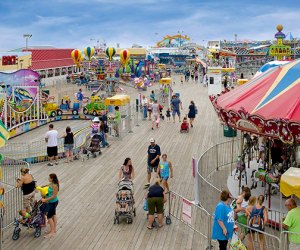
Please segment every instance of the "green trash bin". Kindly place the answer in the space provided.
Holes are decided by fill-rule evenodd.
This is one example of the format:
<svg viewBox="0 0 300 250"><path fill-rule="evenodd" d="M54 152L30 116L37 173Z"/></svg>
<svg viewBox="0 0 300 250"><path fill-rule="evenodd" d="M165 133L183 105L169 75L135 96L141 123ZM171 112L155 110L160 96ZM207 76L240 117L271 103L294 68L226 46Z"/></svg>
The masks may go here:
<svg viewBox="0 0 300 250"><path fill-rule="evenodd" d="M223 129L223 135L226 137L236 137L237 135L237 131L232 128L228 126L225 126L224 124Z"/></svg>

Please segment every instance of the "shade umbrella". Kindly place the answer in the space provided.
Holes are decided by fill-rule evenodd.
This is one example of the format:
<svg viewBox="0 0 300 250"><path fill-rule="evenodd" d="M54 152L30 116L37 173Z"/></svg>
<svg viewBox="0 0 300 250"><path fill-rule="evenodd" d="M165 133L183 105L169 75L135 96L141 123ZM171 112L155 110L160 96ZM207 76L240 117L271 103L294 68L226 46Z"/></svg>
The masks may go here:
<svg viewBox="0 0 300 250"><path fill-rule="evenodd" d="M217 96L210 96L210 99L219 117L223 123L229 126L240 130L258 134L272 138L277 138L286 143L300 142L300 59L269 70L263 74L255 78L247 83L228 92Z"/></svg>

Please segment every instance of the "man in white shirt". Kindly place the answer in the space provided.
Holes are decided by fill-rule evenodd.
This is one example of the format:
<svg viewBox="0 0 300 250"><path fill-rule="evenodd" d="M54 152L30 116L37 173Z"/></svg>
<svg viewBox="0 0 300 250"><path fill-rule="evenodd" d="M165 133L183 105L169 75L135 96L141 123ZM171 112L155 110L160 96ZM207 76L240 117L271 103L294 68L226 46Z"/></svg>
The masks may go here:
<svg viewBox="0 0 300 250"><path fill-rule="evenodd" d="M54 126L55 125L51 124L49 126L49 131L46 133L45 140L47 144L47 153L50 163L49 161L48 166L53 166L53 161L55 158L55 164L58 165L58 146L57 148L58 142L58 134L57 130L53 130Z"/></svg>

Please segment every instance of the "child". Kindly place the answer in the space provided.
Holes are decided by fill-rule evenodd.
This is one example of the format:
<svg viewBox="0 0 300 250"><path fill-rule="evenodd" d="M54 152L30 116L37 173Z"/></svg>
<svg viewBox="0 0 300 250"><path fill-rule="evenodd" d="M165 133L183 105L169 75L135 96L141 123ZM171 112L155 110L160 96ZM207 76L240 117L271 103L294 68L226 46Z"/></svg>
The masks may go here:
<svg viewBox="0 0 300 250"><path fill-rule="evenodd" d="M31 217L31 215L27 212L25 211L27 210L20 210L19 213L20 216L21 214L22 218L23 219L19 219L19 222L23 224L27 222L28 222L28 221Z"/></svg>
<svg viewBox="0 0 300 250"><path fill-rule="evenodd" d="M171 112L169 107L166 112L166 116L169 123L170 122Z"/></svg>
<svg viewBox="0 0 300 250"><path fill-rule="evenodd" d="M94 118L91 123L92 131L92 135L95 134L97 134L99 132L100 126L100 121L98 117L94 117Z"/></svg>
<svg viewBox="0 0 300 250"><path fill-rule="evenodd" d="M121 196L119 200L118 201L118 211L123 212L128 212L128 208L127 197L128 199L126 191L122 191L121 194Z"/></svg>
<svg viewBox="0 0 300 250"><path fill-rule="evenodd" d="M184 117L183 121L181 125L181 130L187 130L189 128L189 124L187 118L188 117Z"/></svg>

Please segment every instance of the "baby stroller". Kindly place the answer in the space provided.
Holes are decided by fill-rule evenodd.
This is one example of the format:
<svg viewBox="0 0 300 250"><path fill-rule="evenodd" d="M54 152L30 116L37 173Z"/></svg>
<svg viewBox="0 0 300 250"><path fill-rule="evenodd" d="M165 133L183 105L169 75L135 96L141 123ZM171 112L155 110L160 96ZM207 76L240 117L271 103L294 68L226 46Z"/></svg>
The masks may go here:
<svg viewBox="0 0 300 250"><path fill-rule="evenodd" d="M122 218L126 219L127 224L132 224L133 220L133 216L136 216L136 210L134 206L133 187L133 185L131 181L127 180L123 180L119 183L118 188L118 190L116 194L116 204L117 206L115 210L114 223L115 224L119 224L119 223Z"/></svg>
<svg viewBox="0 0 300 250"><path fill-rule="evenodd" d="M19 219L15 218L14 226L15 224L15 226L12 237L13 240L17 240L19 239L21 230L20 225L21 225L30 229L30 228L35 229L34 235L35 239L41 236L41 225L45 224L44 214L43 210L44 211L43 207L46 205L39 201L35 203L34 207L30 215L30 218L25 219L25 218L17 220Z"/></svg>
<svg viewBox="0 0 300 250"><path fill-rule="evenodd" d="M183 121L180 127L180 133L184 133L184 132L188 133L189 131L189 123L184 121Z"/></svg>
<svg viewBox="0 0 300 250"><path fill-rule="evenodd" d="M100 156L102 154L101 149L101 143L102 139L101 135L97 133L97 134L92 135L92 137L89 146L83 148L83 154L86 154L86 157L88 160L91 154L95 159L97 156L96 152L97 154L98 152ZM87 143L88 145L88 142Z"/></svg>

